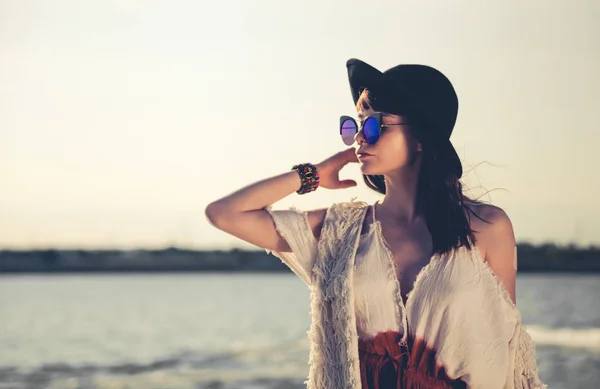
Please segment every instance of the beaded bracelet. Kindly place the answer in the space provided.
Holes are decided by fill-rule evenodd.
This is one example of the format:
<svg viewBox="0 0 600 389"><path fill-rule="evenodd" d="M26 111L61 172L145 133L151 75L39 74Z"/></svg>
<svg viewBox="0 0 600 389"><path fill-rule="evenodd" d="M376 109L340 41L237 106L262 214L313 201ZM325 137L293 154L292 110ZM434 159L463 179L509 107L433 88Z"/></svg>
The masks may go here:
<svg viewBox="0 0 600 389"><path fill-rule="evenodd" d="M301 180L301 185L300 189L295 192L299 194L303 194L311 192L317 189L319 185L319 177L317 169L315 166L309 163L304 163L302 164L298 164L293 166L291 170L296 170L300 176Z"/></svg>

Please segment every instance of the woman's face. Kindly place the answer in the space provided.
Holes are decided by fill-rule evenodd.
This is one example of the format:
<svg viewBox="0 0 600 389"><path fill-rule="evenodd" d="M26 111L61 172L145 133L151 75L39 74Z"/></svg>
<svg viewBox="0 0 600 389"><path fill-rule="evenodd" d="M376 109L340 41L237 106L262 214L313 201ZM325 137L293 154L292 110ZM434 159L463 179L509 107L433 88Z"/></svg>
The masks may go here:
<svg viewBox="0 0 600 389"><path fill-rule="evenodd" d="M407 125L393 125L399 123L407 123L406 117L397 115L387 114L382 117L382 124L392 126L382 128L381 135L375 144L371 145L366 143L362 129L355 136L355 143L356 153L365 152L371 155L365 156L359 155L359 160L361 164L361 170L363 174L377 175L389 175L399 170L410 168L417 168L417 164L422 146L411 133ZM370 106L362 107L360 103L357 112L360 125L367 116L375 112Z"/></svg>

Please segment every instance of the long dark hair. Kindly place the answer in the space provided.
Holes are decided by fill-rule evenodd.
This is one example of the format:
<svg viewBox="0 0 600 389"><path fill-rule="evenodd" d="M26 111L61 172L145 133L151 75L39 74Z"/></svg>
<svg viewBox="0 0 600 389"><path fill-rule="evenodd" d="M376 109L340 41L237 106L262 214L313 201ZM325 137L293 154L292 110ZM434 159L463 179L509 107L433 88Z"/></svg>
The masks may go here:
<svg viewBox="0 0 600 389"><path fill-rule="evenodd" d="M484 203L478 199L471 198L463 192L463 185L455 173L451 172L443 161L438 161L435 147L424 138L419 137L420 131L413 126L409 126L409 131L423 144L422 158L417 187L417 207L423 209L428 229L432 236L434 253L441 254L465 246L470 250L476 243L475 234L470 225L468 214L469 213L489 224L475 212L468 203L475 205ZM384 175L363 175L363 179L368 187L382 194L386 194L386 187ZM369 98L368 90L364 89L356 105L365 109L373 105Z"/></svg>

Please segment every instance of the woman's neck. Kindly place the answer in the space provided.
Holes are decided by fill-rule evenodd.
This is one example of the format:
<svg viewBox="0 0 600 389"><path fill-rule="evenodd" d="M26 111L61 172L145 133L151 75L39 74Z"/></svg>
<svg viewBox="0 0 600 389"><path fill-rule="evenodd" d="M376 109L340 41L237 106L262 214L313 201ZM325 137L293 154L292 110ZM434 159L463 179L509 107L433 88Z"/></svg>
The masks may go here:
<svg viewBox="0 0 600 389"><path fill-rule="evenodd" d="M392 175L385 175L386 193L383 199L378 206L378 214L381 215L385 214L399 223L404 224L411 224L422 216L423 212L417 203L418 173L418 169L406 169L398 172Z"/></svg>

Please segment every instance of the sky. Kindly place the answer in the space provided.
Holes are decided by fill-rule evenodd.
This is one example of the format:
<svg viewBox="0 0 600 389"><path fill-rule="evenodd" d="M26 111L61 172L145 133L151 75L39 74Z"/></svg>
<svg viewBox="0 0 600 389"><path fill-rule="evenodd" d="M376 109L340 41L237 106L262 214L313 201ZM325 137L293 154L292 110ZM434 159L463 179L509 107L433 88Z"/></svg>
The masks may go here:
<svg viewBox="0 0 600 389"><path fill-rule="evenodd" d="M510 217L518 242L600 245L600 126L598 118L600 95L600 2L588 0L476 1L262 1L72 0L42 1L0 0L0 248L157 248L172 246L200 249L257 248L210 226L203 212L207 204L253 182L288 171L295 163L320 161L345 148L338 135L339 115L354 113L344 62L353 56L384 70L401 63L420 63L436 67L451 79L460 100L458 119L451 140L463 163L466 192L503 208ZM273 207L311 209L354 198L373 203L379 196L362 184L357 163L343 168L341 177L359 180L359 187L342 190L321 189L306 195L291 194Z"/></svg>

